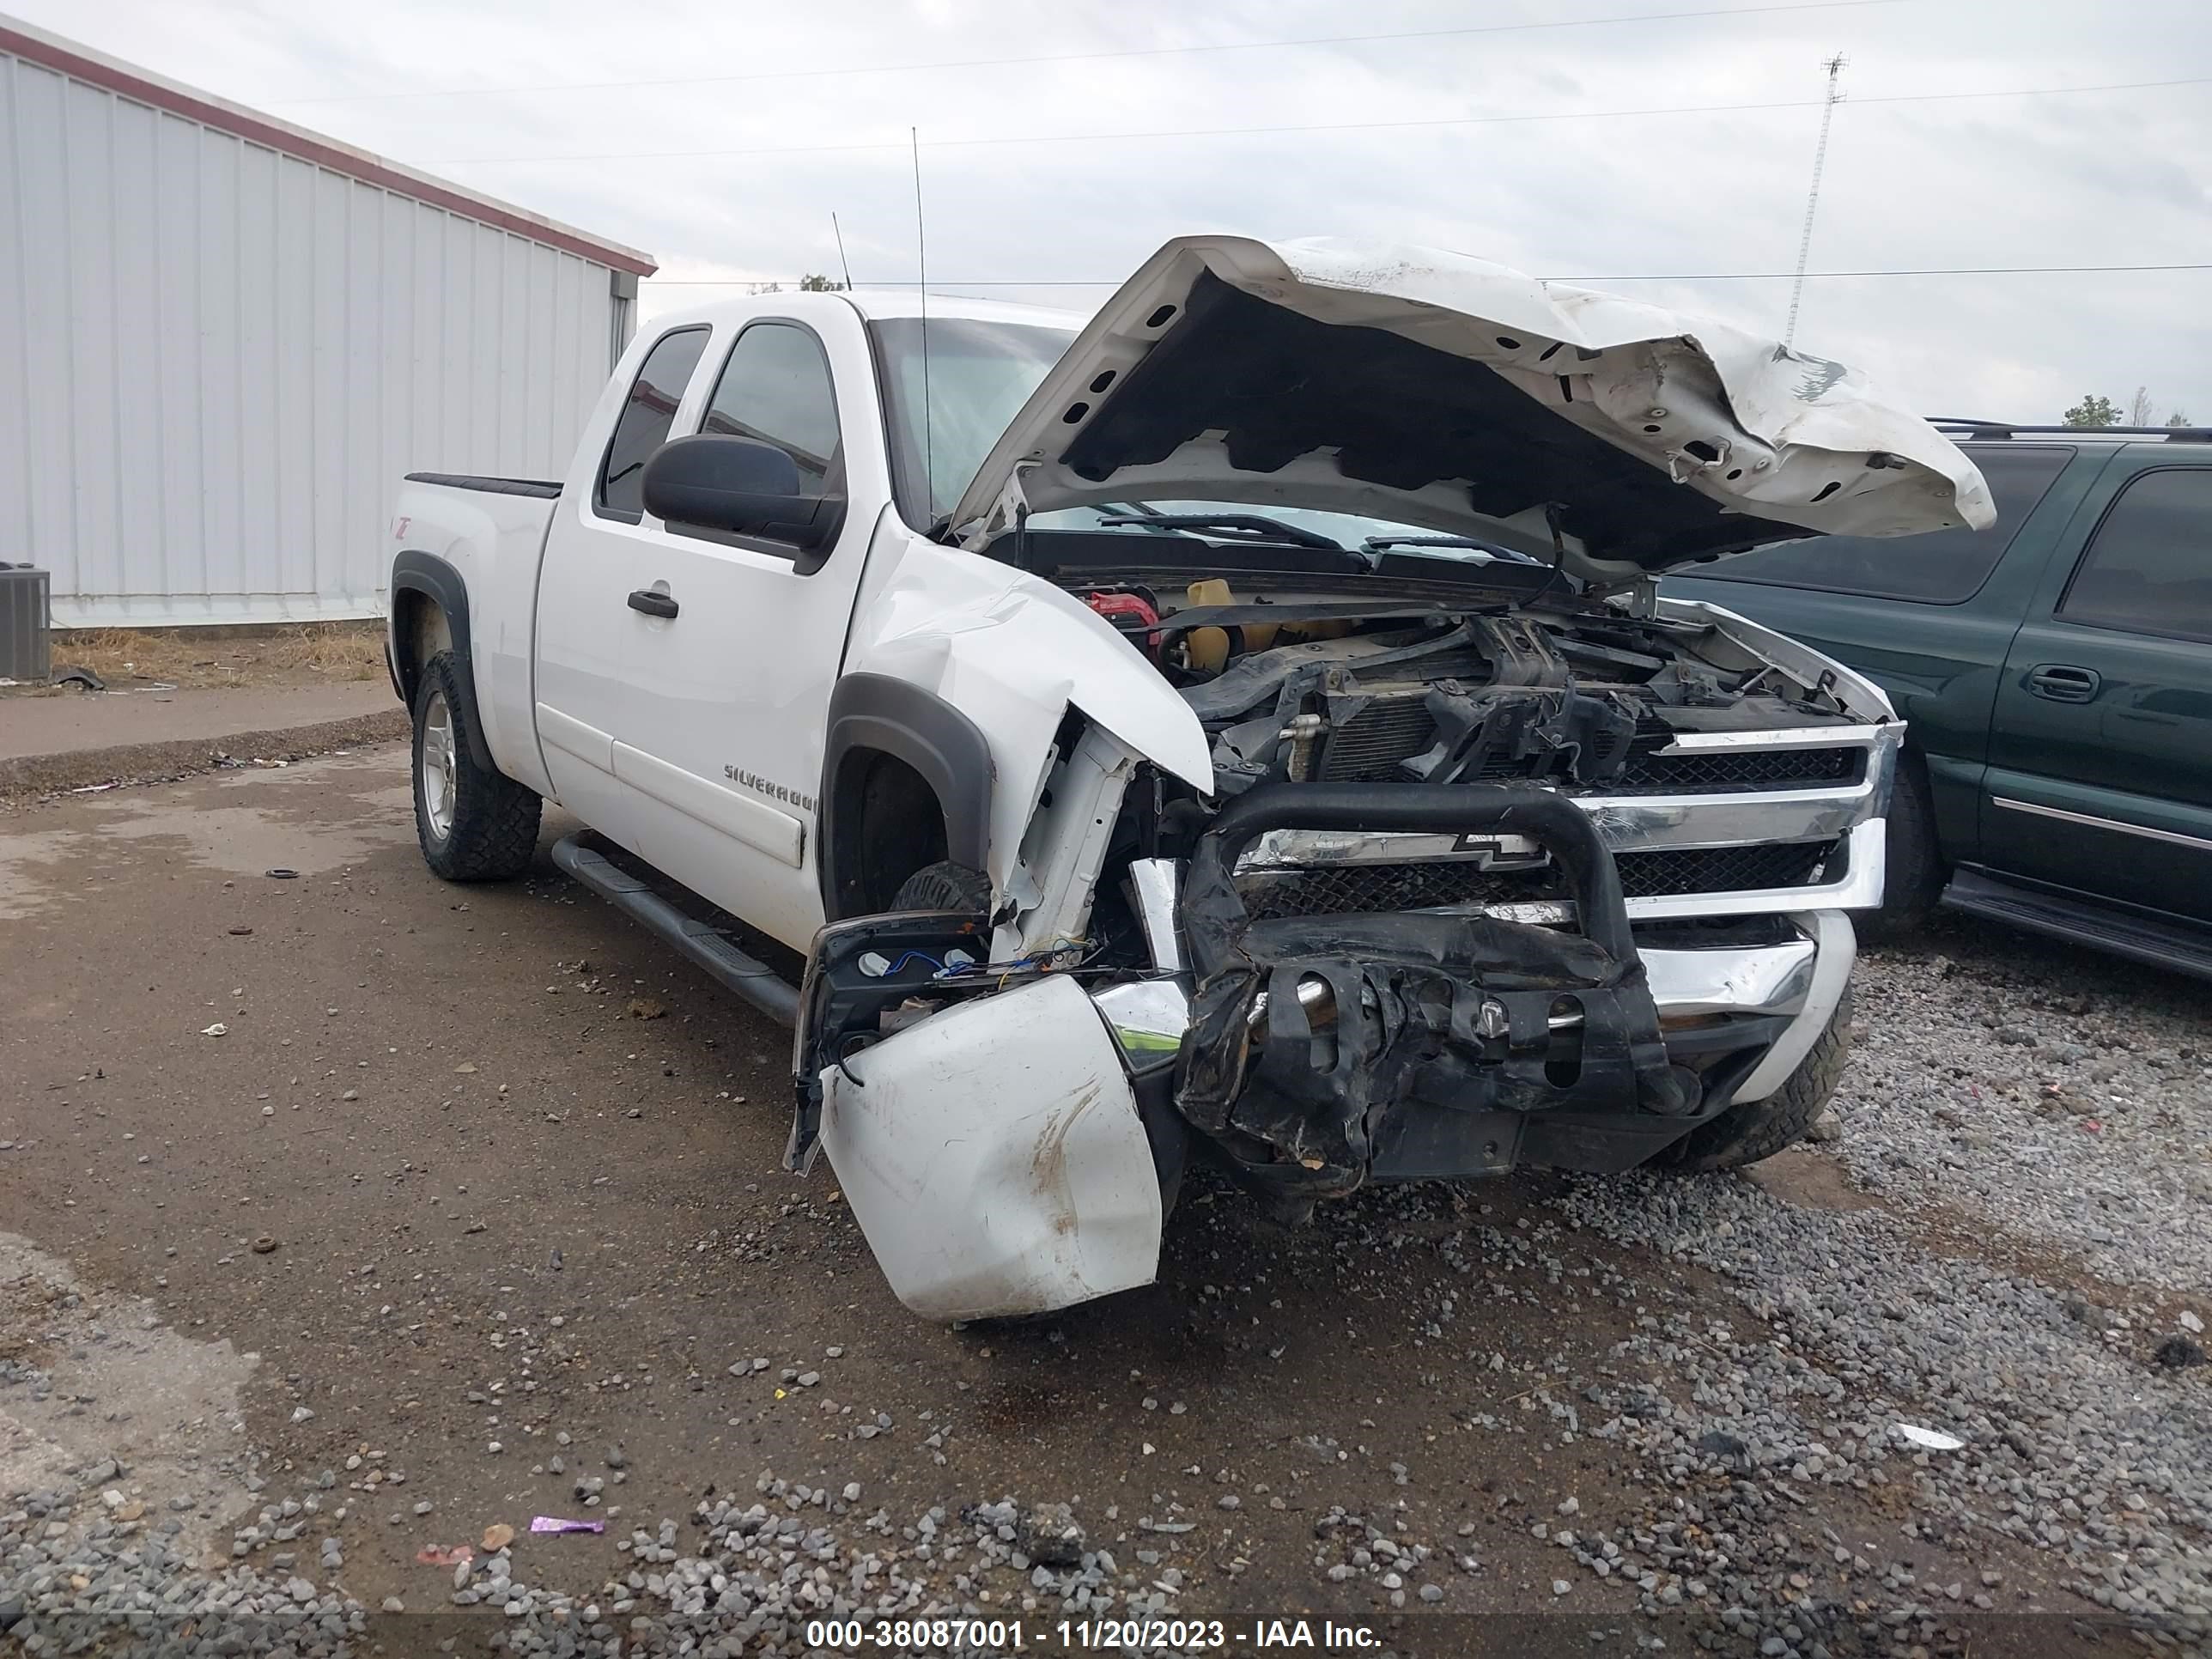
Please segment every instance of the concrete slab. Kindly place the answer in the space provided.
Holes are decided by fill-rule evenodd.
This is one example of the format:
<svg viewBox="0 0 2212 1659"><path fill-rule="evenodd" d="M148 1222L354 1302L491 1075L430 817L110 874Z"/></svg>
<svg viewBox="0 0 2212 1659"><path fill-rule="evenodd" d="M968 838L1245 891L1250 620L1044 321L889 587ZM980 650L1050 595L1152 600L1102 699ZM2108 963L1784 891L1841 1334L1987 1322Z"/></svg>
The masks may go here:
<svg viewBox="0 0 2212 1659"><path fill-rule="evenodd" d="M365 717L399 708L388 681L377 680L306 686L231 688L9 697L0 701L0 761L125 745L218 739L222 737Z"/></svg>

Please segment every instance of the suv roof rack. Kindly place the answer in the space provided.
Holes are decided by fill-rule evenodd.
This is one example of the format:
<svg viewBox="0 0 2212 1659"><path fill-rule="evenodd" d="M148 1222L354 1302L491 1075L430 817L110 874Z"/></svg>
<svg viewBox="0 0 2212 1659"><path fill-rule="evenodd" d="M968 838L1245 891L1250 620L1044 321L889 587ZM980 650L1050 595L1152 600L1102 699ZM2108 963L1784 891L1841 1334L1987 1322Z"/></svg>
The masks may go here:
<svg viewBox="0 0 2212 1659"><path fill-rule="evenodd" d="M1966 417L1927 416L1929 424L1943 431L1975 439L2008 439L2015 436L2061 434L2075 438L2154 438L2173 441L2212 441L2212 426L2134 426L2075 427L2061 424L2027 424L1990 421Z"/></svg>

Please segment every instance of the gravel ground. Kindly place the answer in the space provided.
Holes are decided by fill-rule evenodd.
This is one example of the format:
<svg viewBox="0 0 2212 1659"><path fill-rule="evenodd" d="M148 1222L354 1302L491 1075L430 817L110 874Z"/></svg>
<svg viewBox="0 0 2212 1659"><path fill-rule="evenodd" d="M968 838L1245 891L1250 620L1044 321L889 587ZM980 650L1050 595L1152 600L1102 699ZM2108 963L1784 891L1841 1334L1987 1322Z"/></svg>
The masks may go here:
<svg viewBox="0 0 2212 1659"><path fill-rule="evenodd" d="M0 1073L29 1079L34 1103L1 1101L0 1275L0 1644L33 1653L798 1653L822 1613L1025 1619L1029 1639L1085 1613L1218 1619L1241 1648L1274 1616L1356 1621L1397 1653L2033 1656L2202 1650L2212 1634L2212 1366L2197 1363L2207 1304L2212 1001L2201 988L1975 927L1865 963L1838 1142L1791 1151L1747 1178L1517 1181L1368 1193L1288 1230L1206 1177L1187 1188L1157 1286L1047 1322L947 1331L896 1309L830 1185L777 1175L779 1041L555 878L457 896L416 868L396 752L76 802L0 823L0 914L13 915L28 997L0 1033ZM532 1513L604 1522L605 1537L532 1536Z"/></svg>
<svg viewBox="0 0 2212 1659"><path fill-rule="evenodd" d="M2143 1287L2212 1287L2212 992L2195 982L1992 933L1960 930L1966 953L1957 959L1936 948L1869 960L1861 998L1878 1016L1863 1018L1854 1062L1838 1098L1847 1164L1869 1190L1905 1204L1935 1200L1974 1211L2024 1240L2061 1249L2103 1278Z"/></svg>

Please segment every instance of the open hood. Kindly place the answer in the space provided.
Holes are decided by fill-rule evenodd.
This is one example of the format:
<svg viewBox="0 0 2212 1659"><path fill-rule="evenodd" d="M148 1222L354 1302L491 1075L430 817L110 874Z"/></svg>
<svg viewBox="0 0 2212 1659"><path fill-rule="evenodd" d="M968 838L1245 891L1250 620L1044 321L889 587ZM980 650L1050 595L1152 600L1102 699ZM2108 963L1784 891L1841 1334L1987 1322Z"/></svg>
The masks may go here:
<svg viewBox="0 0 2212 1659"><path fill-rule="evenodd" d="M1533 554L1597 586L1617 586L1689 563L1818 532L1893 537L1994 520L1990 492L1970 459L1923 421L1877 394L1856 371L1714 321L1524 275L1449 251L1312 240L1274 245L1234 236L1171 240L1115 293L1042 381L990 453L952 515L961 541L978 547L1012 527L1018 514L1125 500L1228 501L1342 511L1484 538Z"/></svg>

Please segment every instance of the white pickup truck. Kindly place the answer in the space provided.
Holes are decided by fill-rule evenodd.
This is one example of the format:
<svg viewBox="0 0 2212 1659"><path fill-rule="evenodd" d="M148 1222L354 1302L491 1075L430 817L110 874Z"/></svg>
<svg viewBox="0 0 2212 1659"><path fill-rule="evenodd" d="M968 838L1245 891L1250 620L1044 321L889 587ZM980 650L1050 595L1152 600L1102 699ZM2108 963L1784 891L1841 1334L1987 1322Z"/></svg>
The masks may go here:
<svg viewBox="0 0 2212 1659"><path fill-rule="evenodd" d="M1185 1157L1201 1152L1290 1217L1370 1182L1754 1161L1797 1139L1836 1084L1847 1046L1853 911L1881 897L1886 796L1902 729L1878 688L1844 667L1723 610L1655 596L1663 571L1824 531L1889 536L1990 520L1988 492L1961 452L1842 367L1730 329L1431 250L1199 237L1168 244L1091 319L936 297L781 292L658 318L629 347L560 483L410 474L393 514L390 663L415 721L416 811L425 860L453 881L514 876L532 861L544 799L588 825L551 855L744 999L796 1027L792 1170L824 1150L892 1287L910 1309L943 1318L1041 1312L1151 1281Z"/></svg>

